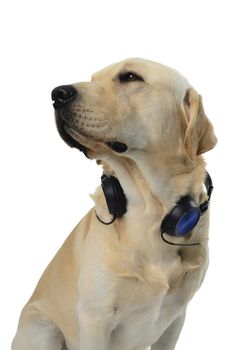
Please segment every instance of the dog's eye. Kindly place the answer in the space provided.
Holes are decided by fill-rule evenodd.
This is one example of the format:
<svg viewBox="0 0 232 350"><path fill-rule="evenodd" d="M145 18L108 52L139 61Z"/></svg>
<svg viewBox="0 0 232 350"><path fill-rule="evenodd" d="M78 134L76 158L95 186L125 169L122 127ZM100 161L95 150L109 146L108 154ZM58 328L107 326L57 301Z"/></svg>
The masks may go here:
<svg viewBox="0 0 232 350"><path fill-rule="evenodd" d="M120 74L119 79L120 82L123 83L135 81L144 81L143 78L136 74L131 72L126 72L128 73Z"/></svg>

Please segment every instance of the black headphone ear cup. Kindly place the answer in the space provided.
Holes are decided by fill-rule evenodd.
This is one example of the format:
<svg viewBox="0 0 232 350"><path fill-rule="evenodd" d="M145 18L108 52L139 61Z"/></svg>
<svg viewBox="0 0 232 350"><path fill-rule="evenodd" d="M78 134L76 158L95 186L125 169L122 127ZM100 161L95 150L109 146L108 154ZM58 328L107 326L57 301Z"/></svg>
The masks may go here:
<svg viewBox="0 0 232 350"><path fill-rule="evenodd" d="M191 196L184 196L179 200L177 204L170 213L166 215L161 224L161 233L166 233L170 235L177 236L184 236L194 228L197 224L199 220L200 216L200 209L196 202L192 198Z"/></svg>
<svg viewBox="0 0 232 350"><path fill-rule="evenodd" d="M120 217L124 215L127 210L127 201L123 190L117 178L113 176L109 176L103 175L101 179L102 183L102 187L106 200L109 212L115 217Z"/></svg>

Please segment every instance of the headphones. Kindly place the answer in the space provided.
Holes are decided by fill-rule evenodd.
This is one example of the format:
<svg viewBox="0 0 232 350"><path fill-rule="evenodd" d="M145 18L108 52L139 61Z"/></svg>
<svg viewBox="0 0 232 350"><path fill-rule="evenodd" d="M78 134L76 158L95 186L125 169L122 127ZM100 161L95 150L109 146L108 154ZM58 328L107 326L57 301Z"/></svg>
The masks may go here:
<svg viewBox="0 0 232 350"><path fill-rule="evenodd" d="M102 223L106 225L109 225L114 222L116 218L120 218L121 217L126 213L127 209L127 200L124 192L119 181L116 177L103 174L101 177L101 184L106 201L109 212L113 217L113 219L109 222L104 222L96 215L98 220Z"/></svg>
<svg viewBox="0 0 232 350"><path fill-rule="evenodd" d="M186 195L180 198L175 206L164 218L161 224L160 230L162 239L167 243L173 245L181 245L186 246L199 245L199 243L187 244L179 244L173 243L165 239L163 235L166 234L177 237L184 237L196 226L200 218L200 216L208 210L210 200L213 189L212 179L207 171L204 183L206 188L208 199L199 205L196 202L191 195ZM104 222L96 215L98 220L103 224L108 225L114 222L116 218L122 217L127 212L127 199L118 179L116 177L103 174L101 178L101 184L108 208L109 212L114 218L109 222Z"/></svg>

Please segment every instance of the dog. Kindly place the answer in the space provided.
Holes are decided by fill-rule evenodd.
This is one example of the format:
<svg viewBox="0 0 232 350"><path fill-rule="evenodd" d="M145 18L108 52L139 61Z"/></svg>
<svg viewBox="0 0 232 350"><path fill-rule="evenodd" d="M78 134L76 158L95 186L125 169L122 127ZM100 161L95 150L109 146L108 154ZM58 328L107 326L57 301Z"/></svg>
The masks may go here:
<svg viewBox="0 0 232 350"><path fill-rule="evenodd" d="M176 70L148 60L133 58L112 65L94 74L91 81L57 87L52 91L57 128L64 141L72 147L76 147L91 159L95 159L103 168L102 184L93 196L95 205L74 229L43 274L31 298L22 311L17 332L12 344L12 350L145 350L148 346L153 350L173 350L182 328L188 303L202 284L208 265L208 229L209 219L208 204L213 184L208 181L202 154L213 148L217 141L212 124L205 114L201 97L184 77ZM187 211L190 205L190 211L200 213L196 219L177 218L176 210Z"/></svg>

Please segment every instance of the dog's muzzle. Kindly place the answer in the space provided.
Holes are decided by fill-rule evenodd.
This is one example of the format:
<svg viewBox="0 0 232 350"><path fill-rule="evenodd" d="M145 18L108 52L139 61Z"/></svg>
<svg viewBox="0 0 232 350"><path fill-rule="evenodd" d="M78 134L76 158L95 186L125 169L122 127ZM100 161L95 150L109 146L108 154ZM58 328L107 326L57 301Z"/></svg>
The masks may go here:
<svg viewBox="0 0 232 350"><path fill-rule="evenodd" d="M81 144L70 135L67 131L65 127L66 121L64 117L64 113L68 106L73 100L78 98L79 92L71 85L63 85L55 88L52 92L51 97L54 102L53 105L56 112L55 114L56 118L56 122L57 128L59 133L62 138L69 146L77 148L81 151L87 156L87 148ZM111 149L118 153L123 153L127 151L127 144L115 141L107 142L106 143Z"/></svg>
<svg viewBox="0 0 232 350"><path fill-rule="evenodd" d="M70 101L71 102L78 97L78 91L71 85L61 85L52 90L51 97L54 102L53 104L55 111L56 123L58 131L61 137L70 147L74 147L78 149L84 153L86 157L87 155L87 148L81 144L68 133L65 127L66 122L63 116L63 114L62 110L69 105Z"/></svg>

